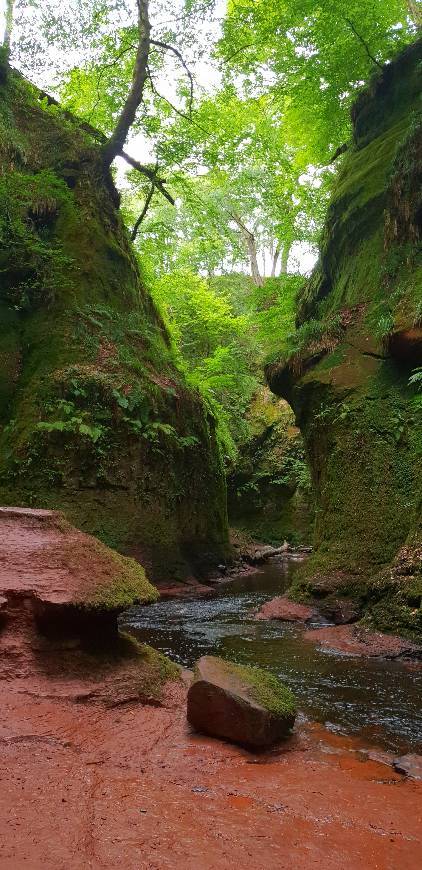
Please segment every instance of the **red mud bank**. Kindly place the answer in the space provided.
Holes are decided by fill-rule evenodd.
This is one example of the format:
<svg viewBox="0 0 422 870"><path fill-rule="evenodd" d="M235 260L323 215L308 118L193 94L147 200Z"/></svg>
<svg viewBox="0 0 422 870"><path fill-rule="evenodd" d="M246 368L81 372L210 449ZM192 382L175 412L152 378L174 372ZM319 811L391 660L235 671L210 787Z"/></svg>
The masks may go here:
<svg viewBox="0 0 422 870"><path fill-rule="evenodd" d="M186 725L184 688L171 686L160 708L130 704L112 708L81 698L83 687L61 685L61 699L55 697L58 686L40 688L30 680L11 680L3 694L1 714L1 869L7 870L47 868L53 870L100 870L122 866L130 870L186 870L218 870L240 866L254 870L288 868L372 868L414 870L419 864L422 845L422 783L405 779L389 767L360 753L358 743L315 729L292 740L278 753L257 757L233 746L190 734Z"/></svg>
<svg viewBox="0 0 422 870"><path fill-rule="evenodd" d="M372 631L356 625L343 625L324 627L308 631L303 636L308 640L315 642L324 647L334 649L350 655L372 657L381 657L391 659L422 659L422 647L404 638Z"/></svg>
<svg viewBox="0 0 422 870"><path fill-rule="evenodd" d="M376 657L390 659L399 659L422 660L422 646L402 637L386 634L368 629L361 625L353 622L353 624L324 625L304 631L304 639L318 644L323 647L338 651L352 656ZM319 612L318 608L291 601L287 596L273 598L264 604L255 615L256 620L277 620L289 622L299 622L305 625L318 623L325 614ZM349 619L350 613L347 602L339 604L331 615L340 620ZM356 618L352 612L352 619Z"/></svg>
<svg viewBox="0 0 422 870"><path fill-rule="evenodd" d="M0 561L5 603L0 613L0 669L1 691L0 724L0 870L110 870L119 866L132 870L222 870L240 866L248 870L304 868L359 870L365 868L413 870L419 865L422 843L422 783L392 769L390 756L367 751L357 740L333 735L318 726L304 725L279 750L257 756L225 743L192 734L186 721L186 687L156 654L140 653L129 659L112 649L107 656L86 648L69 635L49 640L40 633L29 594L28 577L35 579L43 566L44 593L48 598L47 569L58 570L57 551L46 549L39 536L31 555L28 536L24 540L28 574L20 561L23 595L12 595L6 569L14 551L3 526ZM31 574L32 555L37 562L37 572ZM63 592L54 581L52 590Z"/></svg>

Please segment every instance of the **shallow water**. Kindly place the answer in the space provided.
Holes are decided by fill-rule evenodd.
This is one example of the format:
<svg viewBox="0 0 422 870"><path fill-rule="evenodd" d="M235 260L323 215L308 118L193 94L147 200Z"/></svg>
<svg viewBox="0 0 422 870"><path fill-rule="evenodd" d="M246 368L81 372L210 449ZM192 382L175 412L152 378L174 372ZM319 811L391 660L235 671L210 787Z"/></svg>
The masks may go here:
<svg viewBox="0 0 422 870"><path fill-rule="evenodd" d="M134 607L123 616L124 624L141 640L160 650L185 667L191 667L196 659L203 654L215 654L241 663L260 665L278 676L295 691L303 715L342 733L354 734L394 752L422 751L422 671L402 663L360 658L320 649L303 639L303 629L297 625L274 621L255 621L252 615L264 602L283 592L289 586L295 567L294 561L284 558L273 560L251 574L244 575L220 586L213 597L169 600L145 607Z"/></svg>

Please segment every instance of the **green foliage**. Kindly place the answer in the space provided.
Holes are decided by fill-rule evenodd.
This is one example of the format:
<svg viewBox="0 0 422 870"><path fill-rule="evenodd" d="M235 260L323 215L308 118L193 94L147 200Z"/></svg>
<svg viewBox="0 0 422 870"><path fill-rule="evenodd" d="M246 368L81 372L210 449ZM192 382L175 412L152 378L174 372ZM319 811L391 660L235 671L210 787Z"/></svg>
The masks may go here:
<svg viewBox="0 0 422 870"><path fill-rule="evenodd" d="M301 165L326 163L331 153L350 137L349 109L362 83L401 47L412 40L415 28L409 25L407 0L375 0L374 4L359 0L327 0L315 3L311 0L298 0L293 5L278 1L269 3L264 0L233 0L229 6L229 13L224 23L224 36L219 50L226 63L226 74L230 81L243 74L243 91L247 94L265 93L271 96L283 118L286 139Z"/></svg>
<svg viewBox="0 0 422 870"><path fill-rule="evenodd" d="M409 384L415 386L417 391L422 391L422 367L417 367L419 368L414 369L412 373L409 378Z"/></svg>

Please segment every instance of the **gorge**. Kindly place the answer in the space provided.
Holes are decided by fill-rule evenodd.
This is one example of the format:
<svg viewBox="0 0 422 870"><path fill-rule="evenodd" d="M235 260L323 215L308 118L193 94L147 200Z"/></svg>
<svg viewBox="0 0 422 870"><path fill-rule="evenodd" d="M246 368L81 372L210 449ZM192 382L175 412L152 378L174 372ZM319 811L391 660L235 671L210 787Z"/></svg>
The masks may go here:
<svg viewBox="0 0 422 870"><path fill-rule="evenodd" d="M0 870L108 870L122 864L129 870L264 868L417 868L421 849L422 741L422 494L421 53L416 4L380 0L371 11L360 1L298 4L234 2L208 22L209 4L181 3L182 11L143 2L43 4L8 3L0 67L0 652L1 713ZM256 684L236 701L272 712L271 688L289 700L283 728L264 751L232 720L227 742L210 725L221 694L186 719L188 692L205 667L202 657L219 657L241 683L245 672ZM299 273L308 247L319 234L319 258L310 276ZM220 84L198 87L202 66L219 68ZM43 88L42 63L57 65L48 82L56 96ZM156 162L137 160L146 140ZM194 73L185 59L193 45Z"/></svg>

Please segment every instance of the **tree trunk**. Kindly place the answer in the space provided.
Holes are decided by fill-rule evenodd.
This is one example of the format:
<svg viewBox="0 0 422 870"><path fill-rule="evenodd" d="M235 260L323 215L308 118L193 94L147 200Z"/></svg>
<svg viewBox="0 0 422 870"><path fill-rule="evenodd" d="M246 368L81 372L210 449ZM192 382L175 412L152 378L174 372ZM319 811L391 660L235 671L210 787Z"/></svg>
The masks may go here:
<svg viewBox="0 0 422 870"><path fill-rule="evenodd" d="M236 213L231 213L231 216L239 228L245 242L245 243L249 258L252 278L256 286L263 286L263 280L259 270L256 243L255 236L246 226L241 219Z"/></svg>
<svg viewBox="0 0 422 870"><path fill-rule="evenodd" d="M123 149L129 130L135 119L137 110L142 100L143 91L147 76L148 59L150 47L150 32L151 28L148 13L148 0L137 0L138 14L138 45L134 68L131 88L116 125L114 132L104 147L103 152L104 166L108 168L116 157Z"/></svg>
<svg viewBox="0 0 422 870"><path fill-rule="evenodd" d="M271 278L274 278L276 275L277 266L281 251L281 247L279 243L277 243L274 251L272 261Z"/></svg>
<svg viewBox="0 0 422 870"><path fill-rule="evenodd" d="M8 60L10 53L11 38L13 27L14 14L14 10L15 0L6 0L5 24L5 28L3 41L3 45L6 55L5 59Z"/></svg>
<svg viewBox="0 0 422 870"><path fill-rule="evenodd" d="M282 255L281 259L280 274L287 274L288 266L288 261L290 253L290 244L285 243L283 247Z"/></svg>

